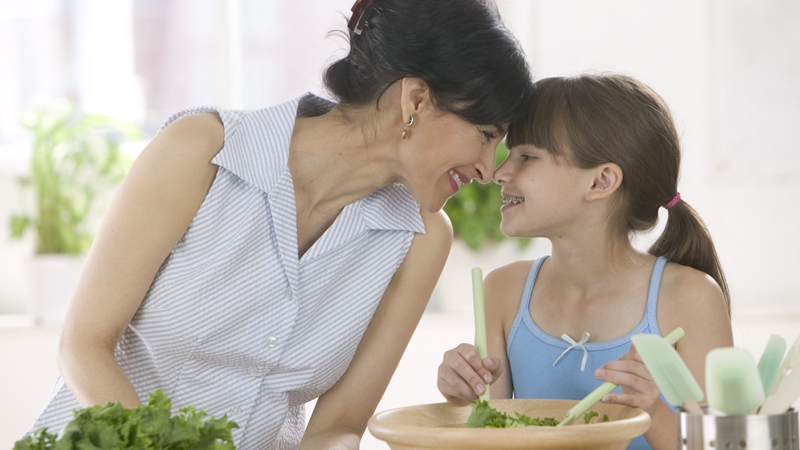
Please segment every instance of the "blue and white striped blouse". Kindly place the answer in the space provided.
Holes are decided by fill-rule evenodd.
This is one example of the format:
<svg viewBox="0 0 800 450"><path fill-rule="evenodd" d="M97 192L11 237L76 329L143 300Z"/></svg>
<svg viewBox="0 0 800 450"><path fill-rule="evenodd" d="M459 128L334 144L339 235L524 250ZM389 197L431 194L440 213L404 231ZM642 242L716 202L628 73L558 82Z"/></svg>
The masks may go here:
<svg viewBox="0 0 800 450"><path fill-rule="evenodd" d="M234 442L240 450L297 448L305 428L304 404L329 390L345 372L390 280L404 258L415 233L425 233L418 205L403 185L389 185L345 207L330 228L298 260L294 191L286 160L295 117L332 106L311 94L278 106L254 111L230 111L202 107L173 114L168 123L188 114L217 111L224 125L226 143L213 162L220 167L208 194L186 232L160 268L151 287L114 352L143 402L151 391L161 388L173 401L174 409L190 405L218 417L226 414L242 427L234 431ZM33 426L59 429L72 418L71 410L80 406L60 377L48 402Z"/></svg>

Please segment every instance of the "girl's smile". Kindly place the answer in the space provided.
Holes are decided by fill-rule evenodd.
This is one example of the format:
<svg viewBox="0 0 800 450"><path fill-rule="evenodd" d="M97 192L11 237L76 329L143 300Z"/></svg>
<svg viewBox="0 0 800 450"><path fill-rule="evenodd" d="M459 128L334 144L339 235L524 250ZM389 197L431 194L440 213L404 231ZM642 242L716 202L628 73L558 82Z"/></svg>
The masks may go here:
<svg viewBox="0 0 800 450"><path fill-rule="evenodd" d="M507 211L509 209L522 204L526 199L522 196L514 195L503 191L501 193L503 201L503 206L501 206L501 212Z"/></svg>
<svg viewBox="0 0 800 450"><path fill-rule="evenodd" d="M494 181L502 187L503 205L500 209L502 214L501 229L507 236L524 237L547 237L554 234L563 234L562 227L569 223L576 223L584 208L583 200L584 186L591 185L589 178L591 172L574 166L562 159L555 157L546 150L530 145L518 145L510 149L507 159L494 172Z"/></svg>

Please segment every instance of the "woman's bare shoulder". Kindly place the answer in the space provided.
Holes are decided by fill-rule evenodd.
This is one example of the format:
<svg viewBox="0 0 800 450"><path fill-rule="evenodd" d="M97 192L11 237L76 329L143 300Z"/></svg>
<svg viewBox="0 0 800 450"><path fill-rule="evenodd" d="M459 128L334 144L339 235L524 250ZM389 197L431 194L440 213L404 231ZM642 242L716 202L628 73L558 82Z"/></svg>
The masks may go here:
<svg viewBox="0 0 800 450"><path fill-rule="evenodd" d="M170 153L173 157L199 158L205 162L210 161L222 148L224 144L224 126L218 114L213 112L207 112L183 116L170 123L161 130L149 145L157 147L160 152Z"/></svg>

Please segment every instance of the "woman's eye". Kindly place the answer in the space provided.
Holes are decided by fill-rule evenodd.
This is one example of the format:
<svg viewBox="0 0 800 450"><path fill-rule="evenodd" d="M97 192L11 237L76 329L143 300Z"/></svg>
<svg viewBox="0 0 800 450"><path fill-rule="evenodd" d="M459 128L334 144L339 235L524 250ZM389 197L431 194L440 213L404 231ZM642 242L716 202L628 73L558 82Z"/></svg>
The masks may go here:
<svg viewBox="0 0 800 450"><path fill-rule="evenodd" d="M494 139L496 134L490 131L483 131L483 133L488 142Z"/></svg>

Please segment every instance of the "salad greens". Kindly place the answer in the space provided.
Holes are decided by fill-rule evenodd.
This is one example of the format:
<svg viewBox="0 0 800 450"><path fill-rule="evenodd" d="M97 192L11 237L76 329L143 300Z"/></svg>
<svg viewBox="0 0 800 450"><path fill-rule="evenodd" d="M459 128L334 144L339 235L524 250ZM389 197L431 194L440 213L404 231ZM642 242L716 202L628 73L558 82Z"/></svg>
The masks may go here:
<svg viewBox="0 0 800 450"><path fill-rule="evenodd" d="M503 413L489 406L488 401L477 399L472 406L472 411L466 423L466 427L475 428L519 428L531 426L556 426L560 422L554 418L547 417L542 419L537 418L533 418L515 411L514 416ZM584 422L588 424L592 418L599 416L599 412L589 411L584 416ZM604 415L602 422L609 422L608 415Z"/></svg>
<svg viewBox="0 0 800 450"><path fill-rule="evenodd" d="M212 416L206 420L206 413L191 406L180 408L178 414L171 416L172 402L160 389L150 394L149 402L133 408L123 408L119 402L110 402L104 406L100 405L74 410L74 419L65 426L60 435L48 433L46 428L41 428L15 443L13 450L119 450L123 449L146 450L235 450L231 430L238 427L237 423L227 420L227 414L217 420Z"/></svg>
<svg viewBox="0 0 800 450"><path fill-rule="evenodd" d="M587 424L589 423L591 419L595 417L599 417L599 413L595 411L592 410L584 414L584 423ZM602 422L608 422L609 420L609 416L604 414L603 417Z"/></svg>
<svg viewBox="0 0 800 450"><path fill-rule="evenodd" d="M518 412L514 413L516 417L503 413L489 406L488 401L478 399L473 404L472 411L467 421L466 426L472 428L518 428L530 426L556 426L559 422L553 418L546 418L542 419L536 418L532 418Z"/></svg>

